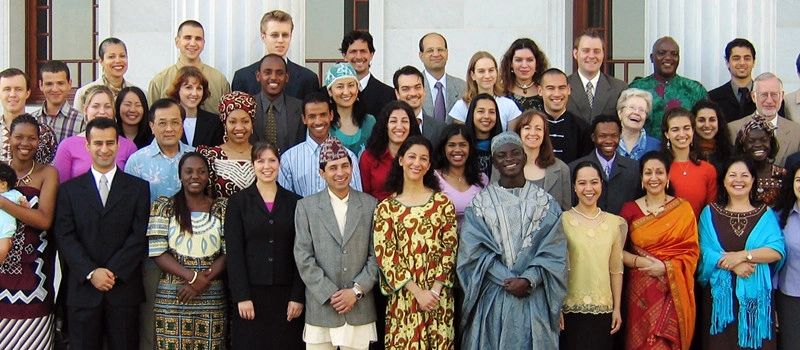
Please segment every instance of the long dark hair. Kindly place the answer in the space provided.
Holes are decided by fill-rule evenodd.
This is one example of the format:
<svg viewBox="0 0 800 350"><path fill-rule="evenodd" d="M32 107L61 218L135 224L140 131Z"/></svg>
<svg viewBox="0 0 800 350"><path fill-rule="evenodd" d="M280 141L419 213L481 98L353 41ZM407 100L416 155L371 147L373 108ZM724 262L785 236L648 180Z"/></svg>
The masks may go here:
<svg viewBox="0 0 800 350"><path fill-rule="evenodd" d="M646 153L640 158L639 163L639 177L641 182L643 175L644 167L646 162L652 160L656 160L660 162L665 166L665 170L669 180L670 164L670 157L669 152L657 151L651 151ZM668 182L664 192L668 195L675 196L674 189ZM644 196L647 192L641 187L638 197Z"/></svg>
<svg viewBox="0 0 800 350"><path fill-rule="evenodd" d="M416 145L423 145L428 151L432 162L432 145L427 139L420 135L408 137L398 150L396 159L393 163L384 186L387 191L398 194L402 194L404 187L404 178L403 169L399 163L399 158L404 156L410 147ZM434 169L432 163L428 170L423 177L423 185L428 188L436 192L441 192L439 183L434 174Z"/></svg>
<svg viewBox="0 0 800 350"><path fill-rule="evenodd" d="M363 124L366 119L367 113L360 98L361 92L360 90L356 100L353 105L352 112L352 117L354 124L360 128L364 125ZM336 104L329 92L328 89L322 89L328 98L330 106L332 106L333 116L332 125L338 125L340 118L337 105Z"/></svg>
<svg viewBox="0 0 800 350"><path fill-rule="evenodd" d="M717 199L716 204L722 207L726 206L730 199L726 190L724 180L725 182L726 175L730 167L734 164L739 162L744 163L751 175L753 180L753 183L749 195L750 202L754 206L760 205L762 203L758 198L758 176L757 169L751 158L742 154L736 154L725 162L723 167L717 177Z"/></svg>
<svg viewBox="0 0 800 350"><path fill-rule="evenodd" d="M662 135L665 140L662 144L662 150L670 164L674 161L674 154L673 156L669 140L667 140L665 135L669 128L669 121L675 118L682 117L687 117L690 121L693 134L695 129L695 118L692 112L682 107L676 107L678 108L673 108L666 111L663 118L661 128ZM699 153L698 147L695 146L696 140L696 136L693 135L692 141L690 144L689 159L694 165L699 165L701 157Z"/></svg>
<svg viewBox="0 0 800 350"><path fill-rule="evenodd" d="M549 135L549 127L546 114L544 112L534 109L529 109L525 111L516 119L517 121L514 131L521 137L521 130L527 125L529 125L534 118L540 118L543 124L543 133L542 142L537 157L534 161L536 165L543 169L548 167L555 163L556 158L553 151L553 147Z"/></svg>
<svg viewBox="0 0 800 350"><path fill-rule="evenodd" d="M185 194L185 190L182 183L181 187L177 193L173 197L175 218L179 225L181 232L186 232L193 235L191 219L191 212L188 206ZM207 172L211 169L206 158L198 152L193 151L185 154L180 158L178 166L178 175L179 177L184 164L189 158L195 157L201 160L206 167ZM213 196L210 190L210 186L206 186L204 193L209 196Z"/></svg>
<svg viewBox="0 0 800 350"><path fill-rule="evenodd" d="M476 185L480 187L485 187L481 180L481 172L477 156L477 151L475 147L475 138L464 124L454 123L446 126L443 130L435 153L436 157L435 162L437 170L446 171L451 166L446 156L446 150L447 144L452 137L459 135L463 136L466 140L468 144L468 155L466 160L464 173L465 179L469 185Z"/></svg>
<svg viewBox="0 0 800 350"><path fill-rule="evenodd" d="M698 112L703 109L709 109L713 110L717 118L718 130L714 137L715 144L715 148L713 152L716 160L723 160L728 159L731 155L733 150L733 146L730 139L730 134L727 125L727 118L717 103L707 99L699 100L692 108L691 113L692 122L695 133L697 136L696 121ZM693 142L695 147L699 142L699 138L695 135Z"/></svg>
<svg viewBox="0 0 800 350"><path fill-rule="evenodd" d="M408 115L409 121L409 132L407 138L416 135L420 135L419 125L413 110L406 102L396 100L388 103L382 108L371 134L366 143L365 150L369 152L374 158L381 158L388 147L389 142L388 131L388 123L390 115L396 110L402 110Z"/></svg>
<svg viewBox="0 0 800 350"><path fill-rule="evenodd" d="M152 133L149 124L149 105L146 97L143 91L139 88L135 86L130 86L121 89L115 100L115 120L117 124L118 135L124 137L123 123L120 109L126 95L130 92L134 93L139 98L142 105L143 111L142 117L137 126L137 138L140 138L144 140L151 139Z"/></svg>
<svg viewBox="0 0 800 350"><path fill-rule="evenodd" d="M493 129L490 133L489 139L491 139L495 136L499 134L503 131L501 123L500 111L497 104L495 98L491 95L484 93L482 93L475 96L470 103L468 108L468 112L466 117L465 124L470 132L474 135L477 135L476 129L474 123L474 115L476 107L478 101L483 100L491 100L495 107L496 115L496 120L495 125Z"/></svg>
<svg viewBox="0 0 800 350"><path fill-rule="evenodd" d="M779 223L781 228L784 228L789 215L793 209L797 200L794 190L794 179L799 169L800 171L800 162L795 162L789 166L783 180L780 194L774 208L779 214Z"/></svg>
<svg viewBox="0 0 800 350"><path fill-rule="evenodd" d="M503 89L506 94L510 94L516 83L516 76L512 69L513 56L517 50L527 49L531 51L534 57L536 68L532 78L534 83L538 85L541 78L542 73L549 68L548 61L545 54L533 40L528 38L519 38L512 43L503 56L501 61L499 79L502 79Z"/></svg>

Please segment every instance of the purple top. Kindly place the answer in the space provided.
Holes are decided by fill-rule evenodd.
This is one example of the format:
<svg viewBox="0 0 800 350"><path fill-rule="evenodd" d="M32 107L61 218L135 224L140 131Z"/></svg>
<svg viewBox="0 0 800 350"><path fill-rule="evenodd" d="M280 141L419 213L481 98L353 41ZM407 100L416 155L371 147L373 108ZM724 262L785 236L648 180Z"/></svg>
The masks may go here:
<svg viewBox="0 0 800 350"><path fill-rule="evenodd" d="M59 182L63 183L71 179L84 174L90 169L92 162L91 156L86 148L86 139L83 134L71 136L65 139L59 144L53 164L58 171L59 175ZM118 137L118 150L116 156L116 164L120 171L124 171L125 165L129 157L138 150L136 145L131 141L123 137Z"/></svg>
<svg viewBox="0 0 800 350"><path fill-rule="evenodd" d="M800 212L796 203L787 219L783 232L786 250L785 264L778 274L778 286L781 292L789 296L796 297L800 297Z"/></svg>
<svg viewBox="0 0 800 350"><path fill-rule="evenodd" d="M274 202L270 202L266 201L264 202L266 207L270 212L272 211L274 206Z"/></svg>
<svg viewBox="0 0 800 350"><path fill-rule="evenodd" d="M471 202L474 197L488 185L489 179L486 174L482 173L480 174L483 187L475 185L470 186L466 191L462 192L457 190L444 180L439 171L435 171L434 173L438 179L442 193L446 195L455 206L458 229L460 230L465 209Z"/></svg>

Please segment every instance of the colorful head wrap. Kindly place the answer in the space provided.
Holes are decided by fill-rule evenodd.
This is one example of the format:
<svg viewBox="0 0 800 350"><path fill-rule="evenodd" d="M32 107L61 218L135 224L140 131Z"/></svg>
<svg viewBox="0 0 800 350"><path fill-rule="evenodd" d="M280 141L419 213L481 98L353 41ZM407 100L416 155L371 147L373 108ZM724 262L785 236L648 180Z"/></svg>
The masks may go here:
<svg viewBox="0 0 800 350"><path fill-rule="evenodd" d="M773 124L766 120L762 117L758 116L754 116L751 120L744 124L737 133L736 144L739 144L745 141L745 139L752 131L757 130L762 130L766 132L770 138L774 138L774 132L776 128Z"/></svg>
<svg viewBox="0 0 800 350"><path fill-rule="evenodd" d="M324 80L325 86L329 88L335 82L340 79L351 78L355 79L358 84L360 89L360 84L354 69L349 63L344 62L335 64L329 69L326 75Z"/></svg>
<svg viewBox="0 0 800 350"><path fill-rule="evenodd" d="M339 139L335 137L329 137L324 141L322 142L319 160L320 163L325 163L333 161L347 157L348 155L347 149L345 147Z"/></svg>
<svg viewBox="0 0 800 350"><path fill-rule="evenodd" d="M248 113L251 118L254 118L256 103L252 96L246 93L238 91L235 91L230 93L223 95L218 106L221 120L224 124L228 116L235 110L240 109Z"/></svg>
<svg viewBox="0 0 800 350"><path fill-rule="evenodd" d="M504 145L509 144L513 144L517 145L522 148L524 148L521 138L515 133L510 131L506 131L499 134L492 138L491 146L491 150L492 156L498 148Z"/></svg>

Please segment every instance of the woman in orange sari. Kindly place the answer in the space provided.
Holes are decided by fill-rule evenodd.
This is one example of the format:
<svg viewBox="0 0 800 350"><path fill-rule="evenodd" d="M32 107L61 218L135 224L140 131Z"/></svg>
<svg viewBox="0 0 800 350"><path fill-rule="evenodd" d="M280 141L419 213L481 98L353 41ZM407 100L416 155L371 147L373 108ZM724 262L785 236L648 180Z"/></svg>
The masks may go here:
<svg viewBox="0 0 800 350"><path fill-rule="evenodd" d="M627 296L624 302L627 308L625 339L625 350L652 349L686 350L690 346L695 324L694 275L699 254L697 225L691 206L687 201L669 194L669 164L662 153L650 152L641 157L640 166L644 196L624 205L620 214L629 224L629 242L623 255L623 263L628 269L625 287Z"/></svg>

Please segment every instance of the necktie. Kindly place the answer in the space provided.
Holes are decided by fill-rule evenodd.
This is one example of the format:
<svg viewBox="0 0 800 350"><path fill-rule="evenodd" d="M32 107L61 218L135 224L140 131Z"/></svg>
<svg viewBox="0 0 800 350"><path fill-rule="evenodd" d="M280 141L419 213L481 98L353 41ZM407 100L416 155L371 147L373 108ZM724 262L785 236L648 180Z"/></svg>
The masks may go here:
<svg viewBox="0 0 800 350"><path fill-rule="evenodd" d="M750 103L750 93L748 88L746 87L740 87L739 89L738 87L739 98L739 102L741 106L745 106L749 101Z"/></svg>
<svg viewBox="0 0 800 350"><path fill-rule="evenodd" d="M446 116L445 103L443 89L443 85L437 81L434 86L436 88L437 92L434 104L434 118L440 121L444 122Z"/></svg>
<svg viewBox="0 0 800 350"><path fill-rule="evenodd" d="M270 104L267 111L265 121L265 133L266 141L275 146L276 147L278 146L277 139L277 131L276 110L274 105Z"/></svg>
<svg viewBox="0 0 800 350"><path fill-rule="evenodd" d="M108 180L105 174L102 174L99 181L99 192L103 206L106 204L109 192Z"/></svg>
<svg viewBox="0 0 800 350"><path fill-rule="evenodd" d="M608 180L610 178L611 166L610 164L605 164L603 167L604 173L605 171L606 179Z"/></svg>
<svg viewBox="0 0 800 350"><path fill-rule="evenodd" d="M594 96L593 91L593 85L591 81L588 81L586 85L586 93L589 103L590 110L592 109L593 105L593 100Z"/></svg>

